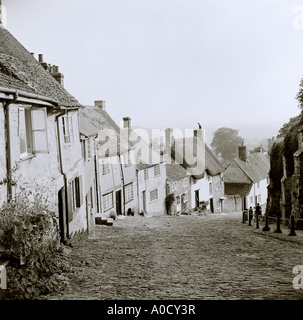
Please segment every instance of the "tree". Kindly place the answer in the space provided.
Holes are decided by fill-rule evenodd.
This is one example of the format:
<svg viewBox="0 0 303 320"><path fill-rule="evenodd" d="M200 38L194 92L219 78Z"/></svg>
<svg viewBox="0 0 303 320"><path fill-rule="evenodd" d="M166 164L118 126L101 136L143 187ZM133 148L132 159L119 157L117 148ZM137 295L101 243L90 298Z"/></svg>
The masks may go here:
<svg viewBox="0 0 303 320"><path fill-rule="evenodd" d="M213 138L211 144L211 146L215 154L224 162L229 162L238 157L238 146L241 145L244 139L238 135L239 130L234 129L225 127L224 127L217 129L214 133Z"/></svg>
<svg viewBox="0 0 303 320"><path fill-rule="evenodd" d="M277 137L278 138L285 138L287 135L292 129L292 128L301 124L302 124L302 114L299 115L291 118L290 118L289 122L285 123L284 124L280 129L278 134Z"/></svg>

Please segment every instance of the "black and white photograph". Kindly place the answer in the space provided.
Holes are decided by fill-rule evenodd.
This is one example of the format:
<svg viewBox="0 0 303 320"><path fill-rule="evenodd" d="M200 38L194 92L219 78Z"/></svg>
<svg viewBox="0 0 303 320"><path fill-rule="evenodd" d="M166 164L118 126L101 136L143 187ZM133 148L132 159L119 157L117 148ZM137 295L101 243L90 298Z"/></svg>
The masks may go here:
<svg viewBox="0 0 303 320"><path fill-rule="evenodd" d="M0 0L0 289L1 311L10 301L99 301L102 318L150 318L169 315L201 318L204 301L261 301L303 300L303 0L72 0Z"/></svg>

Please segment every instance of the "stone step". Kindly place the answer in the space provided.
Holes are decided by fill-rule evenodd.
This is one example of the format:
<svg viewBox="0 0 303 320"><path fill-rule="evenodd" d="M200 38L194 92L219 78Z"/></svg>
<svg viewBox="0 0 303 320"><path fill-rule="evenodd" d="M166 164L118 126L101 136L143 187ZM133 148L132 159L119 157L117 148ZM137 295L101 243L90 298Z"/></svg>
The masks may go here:
<svg viewBox="0 0 303 320"><path fill-rule="evenodd" d="M107 218L100 216L96 216L95 219L95 224L98 225L102 225L113 226L113 219L111 218Z"/></svg>

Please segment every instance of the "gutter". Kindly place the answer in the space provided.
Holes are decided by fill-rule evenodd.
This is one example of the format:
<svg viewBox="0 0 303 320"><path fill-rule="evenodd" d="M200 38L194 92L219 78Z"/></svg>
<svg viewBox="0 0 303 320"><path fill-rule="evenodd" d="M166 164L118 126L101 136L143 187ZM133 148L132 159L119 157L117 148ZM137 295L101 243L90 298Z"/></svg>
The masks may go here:
<svg viewBox="0 0 303 320"><path fill-rule="evenodd" d="M8 95L14 95L14 96L18 95L18 101L21 101L34 104L41 104L51 106L56 109L56 105L59 110L77 110L80 108L84 108L84 106L80 104L78 104L73 107L65 107L59 106L60 102L58 100L48 97L32 93L29 93L21 90L5 88L0 86L0 98L7 99L13 99ZM38 103L37 100L41 100Z"/></svg>
<svg viewBox="0 0 303 320"><path fill-rule="evenodd" d="M40 100L49 102L56 105L59 105L59 101L51 98L36 94L29 93L22 91L14 89L9 89L4 87L0 87L0 92L8 94L18 95L18 99L20 96L32 99Z"/></svg>

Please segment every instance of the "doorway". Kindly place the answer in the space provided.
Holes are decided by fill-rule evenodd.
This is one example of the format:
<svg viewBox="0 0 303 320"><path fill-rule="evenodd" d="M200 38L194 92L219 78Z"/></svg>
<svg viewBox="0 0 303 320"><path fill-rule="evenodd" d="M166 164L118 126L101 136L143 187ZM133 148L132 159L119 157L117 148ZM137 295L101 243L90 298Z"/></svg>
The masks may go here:
<svg viewBox="0 0 303 320"><path fill-rule="evenodd" d="M142 191L142 206L143 212L146 212L146 191Z"/></svg>
<svg viewBox="0 0 303 320"><path fill-rule="evenodd" d="M65 196L65 188L63 187L58 193L58 203L59 221L60 241L60 242L65 244L67 239L68 228L67 221L67 214Z"/></svg>
<svg viewBox="0 0 303 320"><path fill-rule="evenodd" d="M198 208L199 208L200 203L199 198L199 190L196 190L195 193L195 207Z"/></svg>
<svg viewBox="0 0 303 320"><path fill-rule="evenodd" d="M122 207L121 194L121 190L117 191L116 192L116 211L117 215L121 215L122 213Z"/></svg>
<svg viewBox="0 0 303 320"><path fill-rule="evenodd" d="M210 207L211 213L214 213L214 207L213 198L211 198L210 201Z"/></svg>

